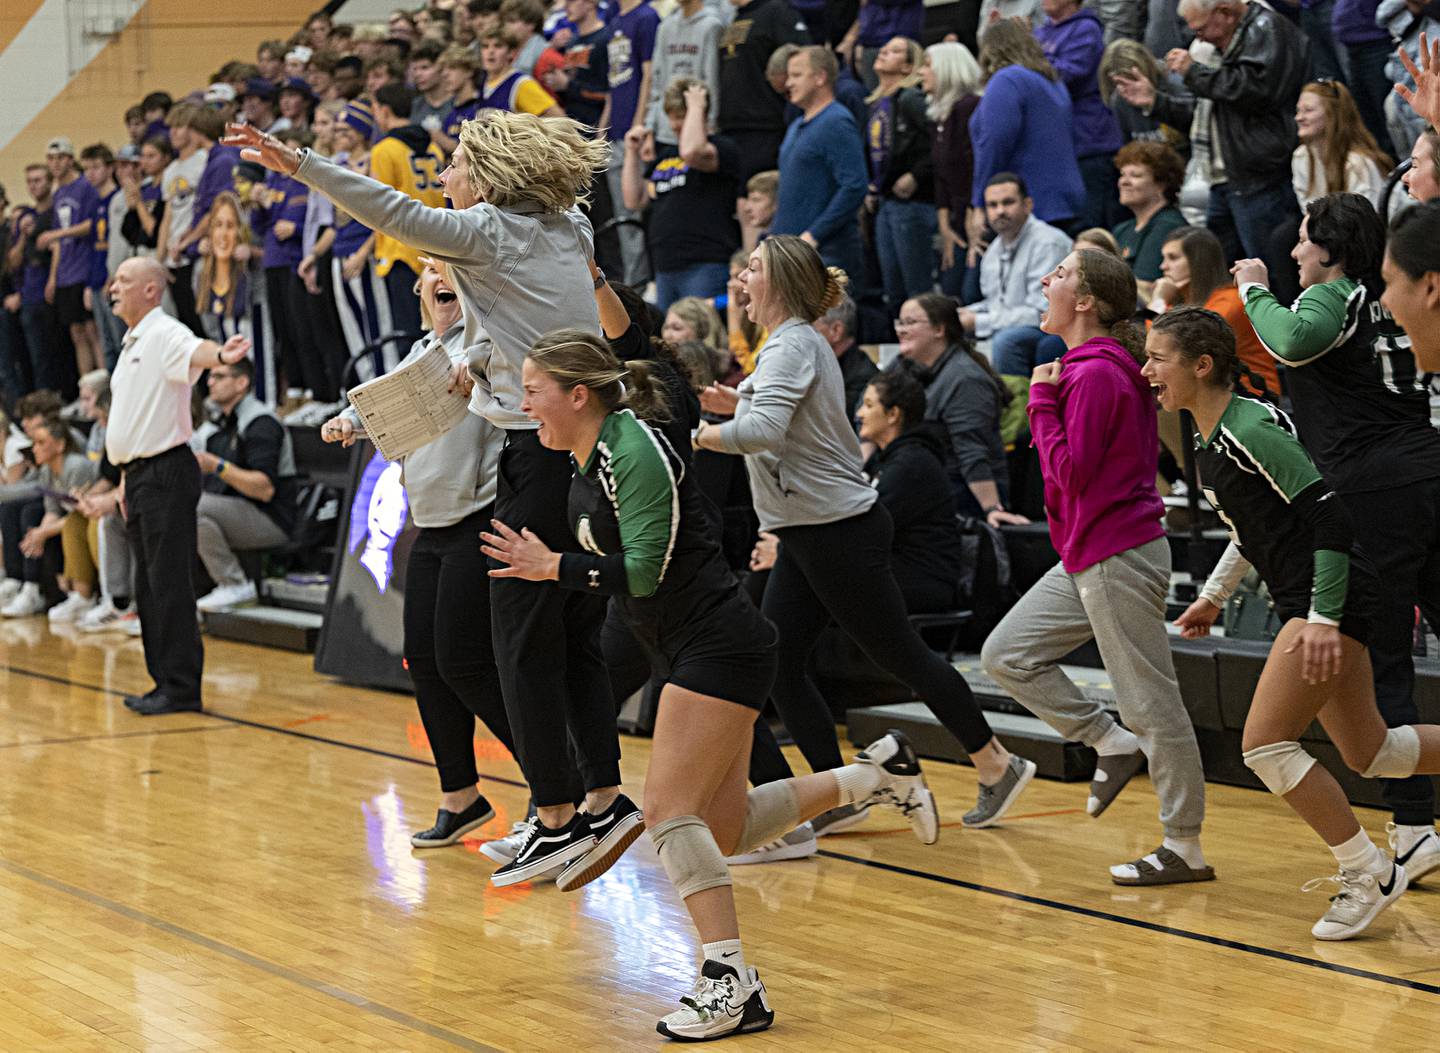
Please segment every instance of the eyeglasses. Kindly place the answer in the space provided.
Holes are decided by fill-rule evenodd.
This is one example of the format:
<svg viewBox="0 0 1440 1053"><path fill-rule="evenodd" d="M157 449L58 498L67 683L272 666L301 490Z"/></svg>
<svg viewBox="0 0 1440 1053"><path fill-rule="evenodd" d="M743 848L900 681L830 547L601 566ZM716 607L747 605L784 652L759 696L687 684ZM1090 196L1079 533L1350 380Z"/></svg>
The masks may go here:
<svg viewBox="0 0 1440 1053"><path fill-rule="evenodd" d="M1341 82L1333 78L1325 77L1314 80L1309 87L1322 88L1329 95L1333 97L1339 97Z"/></svg>
<svg viewBox="0 0 1440 1053"><path fill-rule="evenodd" d="M906 329L917 326L928 324L928 319L911 319L897 318L893 324L896 330Z"/></svg>

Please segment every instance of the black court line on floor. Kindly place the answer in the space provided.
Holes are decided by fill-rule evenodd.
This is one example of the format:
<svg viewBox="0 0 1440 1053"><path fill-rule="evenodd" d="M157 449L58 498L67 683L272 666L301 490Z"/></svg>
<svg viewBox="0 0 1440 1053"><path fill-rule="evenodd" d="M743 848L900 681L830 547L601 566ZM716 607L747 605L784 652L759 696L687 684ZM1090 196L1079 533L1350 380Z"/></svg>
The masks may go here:
<svg viewBox="0 0 1440 1053"><path fill-rule="evenodd" d="M1440 984L1431 984L1364 969L1327 962L1284 951L1124 916L1093 908L986 885L935 873L822 849L818 855L891 873L1089 918L1301 966L1440 996ZM428 767L430 763L421 759L208 711L204 715L239 725L291 735L324 744L342 747ZM0 667L18 674L113 695L124 694L111 689L8 665ZM494 781L524 787L519 781L492 777Z"/></svg>
<svg viewBox="0 0 1440 1053"><path fill-rule="evenodd" d="M34 740L11 743L0 743L0 749L18 749L22 748L96 742L162 735L174 735L225 730L230 728L211 724L209 725L183 728L143 730L108 734Z"/></svg>
<svg viewBox="0 0 1440 1053"><path fill-rule="evenodd" d="M0 859L0 870L177 938L221 956L290 982L318 994L340 1001L416 1032L474 1053L502 1053L494 1047L469 1038L343 988L311 977L294 969L270 961L207 936L8 860Z"/></svg>

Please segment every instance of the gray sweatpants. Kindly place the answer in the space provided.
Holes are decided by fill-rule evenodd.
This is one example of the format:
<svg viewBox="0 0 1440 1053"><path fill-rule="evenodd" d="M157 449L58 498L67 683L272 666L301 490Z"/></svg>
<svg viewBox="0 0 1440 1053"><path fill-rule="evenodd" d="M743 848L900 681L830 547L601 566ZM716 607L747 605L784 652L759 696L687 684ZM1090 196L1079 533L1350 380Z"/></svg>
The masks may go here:
<svg viewBox="0 0 1440 1053"><path fill-rule="evenodd" d="M101 593L112 600L117 597L133 598L136 594L133 576L133 560L123 518L117 513L100 518L98 529L99 549L99 573Z"/></svg>
<svg viewBox="0 0 1440 1053"><path fill-rule="evenodd" d="M235 554L240 551L276 548L288 541L286 533L252 502L244 497L202 493L197 507L197 544L200 557L207 573L217 586L243 584L247 577Z"/></svg>
<svg viewBox="0 0 1440 1053"><path fill-rule="evenodd" d="M1168 541L1164 537L1114 556L1072 576L1059 563L1036 583L990 634L981 653L985 671L1017 701L1066 738L1094 746L1115 723L1101 703L1087 698L1059 667L1060 659L1093 638L1115 689L1119 713L1127 727L1139 738L1159 800L1162 826L1169 837L1198 837L1204 816L1204 780L1197 740L1178 688L1165 625L1165 604L1171 565Z"/></svg>

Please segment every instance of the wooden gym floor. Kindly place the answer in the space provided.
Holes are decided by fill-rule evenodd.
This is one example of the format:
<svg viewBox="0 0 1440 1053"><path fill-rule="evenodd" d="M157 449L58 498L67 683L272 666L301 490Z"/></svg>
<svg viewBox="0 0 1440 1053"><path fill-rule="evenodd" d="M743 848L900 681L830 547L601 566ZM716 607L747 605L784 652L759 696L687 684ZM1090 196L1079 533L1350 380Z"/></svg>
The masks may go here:
<svg viewBox="0 0 1440 1053"><path fill-rule="evenodd" d="M551 887L492 890L478 845L412 853L407 835L432 821L438 790L413 704L405 697L339 686L313 675L308 657L207 640L207 713L138 719L122 708L120 694L147 688L139 640L54 633L36 619L0 624L0 1051L221 1050L637 1050L661 1045L653 1024L691 984L698 945L645 839L605 878L569 897ZM966 832L950 820L937 847L921 847L893 812L823 842L822 857L734 871L747 955L763 972L778 1018L771 1032L729 1040L739 1050L987 1050L1328 1050L1432 1048L1440 1011L1440 880L1410 892L1363 938L1343 945L1312 942L1307 930L1326 904L1322 893L1299 894L1302 881L1332 872L1324 850L1279 803L1259 792L1211 786L1207 847L1220 881L1175 889L1125 890L1109 884L1105 867L1148 851L1158 839L1149 784L1139 779L1100 822L1083 815L1085 786L1035 782L1004 829ZM476 742L497 817L482 833L503 834L525 806L515 767L493 741ZM936 763L928 769L944 815L954 821L974 801L973 769ZM638 800L649 742L625 740L625 771ZM1383 845L1384 814L1365 811L1362 819Z"/></svg>

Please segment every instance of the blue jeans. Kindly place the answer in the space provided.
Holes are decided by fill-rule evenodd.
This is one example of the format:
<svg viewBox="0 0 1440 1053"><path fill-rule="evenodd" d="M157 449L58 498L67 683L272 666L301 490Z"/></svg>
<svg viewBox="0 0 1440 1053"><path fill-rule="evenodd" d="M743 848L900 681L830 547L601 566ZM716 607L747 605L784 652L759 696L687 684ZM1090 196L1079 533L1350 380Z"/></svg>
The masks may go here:
<svg viewBox="0 0 1440 1053"><path fill-rule="evenodd" d="M663 313L678 299L693 296L709 300L725 294L729 277L728 263L697 263L679 270L660 272L655 275L657 306Z"/></svg>
<svg viewBox="0 0 1440 1053"><path fill-rule="evenodd" d="M911 297L932 291L935 281L936 258L934 243L938 225L935 207L931 203L882 198L876 213L874 234L886 304L892 315L897 314L903 302Z"/></svg>
<svg viewBox="0 0 1440 1053"><path fill-rule="evenodd" d="M106 369L113 372L118 362L122 342L127 327L114 313L104 288L92 289L92 315L103 346Z"/></svg>
<svg viewBox="0 0 1440 1053"><path fill-rule="evenodd" d="M1298 226L1301 215L1292 184L1288 177L1271 185L1238 187L1229 182L1212 187L1205 224L1221 241L1231 259L1238 251L1249 257L1262 258L1272 271L1285 264L1283 259L1277 262L1267 250L1270 237L1281 224L1289 222Z"/></svg>
<svg viewBox="0 0 1440 1053"><path fill-rule="evenodd" d="M1346 80L1342 57L1334 40L1332 28L1332 15L1336 0L1321 0L1313 6L1304 8L1299 13L1299 26L1309 40L1311 49L1310 79L1321 79L1328 78L1342 81Z"/></svg>
<svg viewBox="0 0 1440 1053"><path fill-rule="evenodd" d="M1067 349L1063 339L1053 334L1044 333L1038 326L1018 326L998 330L992 334L991 359L996 372L1003 375L1029 377L1036 366L1053 361L1061 357Z"/></svg>
<svg viewBox="0 0 1440 1053"><path fill-rule="evenodd" d="M1398 144L1392 144L1385 114L1385 101L1392 91L1392 83L1386 74L1385 67L1392 53L1389 43L1383 40L1356 45L1346 45L1341 57L1347 67L1347 81L1365 126L1375 137L1381 149L1392 156L1406 156L1411 142L1402 153Z"/></svg>

